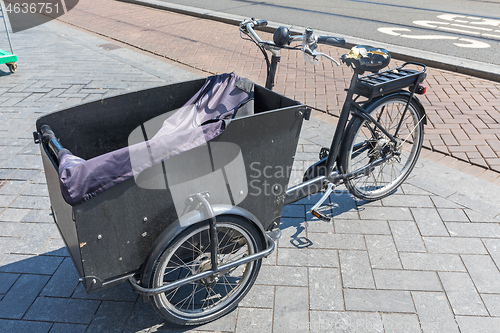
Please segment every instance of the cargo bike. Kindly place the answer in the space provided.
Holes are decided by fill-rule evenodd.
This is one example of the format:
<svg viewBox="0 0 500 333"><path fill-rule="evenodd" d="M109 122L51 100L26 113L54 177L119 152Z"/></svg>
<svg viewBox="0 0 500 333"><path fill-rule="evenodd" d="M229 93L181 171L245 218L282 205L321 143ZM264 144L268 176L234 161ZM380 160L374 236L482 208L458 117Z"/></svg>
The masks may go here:
<svg viewBox="0 0 500 333"><path fill-rule="evenodd" d="M312 210L313 215L325 220L330 219L318 209L336 185L343 183L357 197L372 200L391 194L407 177L415 164L422 145L425 111L415 95L423 90L420 84L425 77L425 66L417 64L420 70L408 69L409 64L387 71L378 72L388 64L388 51L357 46L341 59L354 69L354 74L331 146L320 151L320 159L304 173L304 183L288 188L290 173L303 121L309 119L311 110L307 106L272 91L280 49L298 49L315 59L320 55L317 43L339 46L345 44L341 38L317 36L309 29L302 35L292 37L286 27L277 28L272 42L263 42L252 28L265 25L265 21L251 19L241 23L240 31L252 39L264 53L268 67L267 89L231 73L129 93L96 101L48 114L37 120L34 138L40 145L53 216L86 291L90 293L128 281L166 320L183 325L194 325L211 321L231 311L248 292L256 280L263 258L271 254L280 235L280 217L283 206L319 192L325 192ZM288 46L296 41L303 42L301 47ZM361 105L353 95L366 98ZM360 76L364 71L372 71L370 75ZM272 52L271 62L265 52Z"/></svg>

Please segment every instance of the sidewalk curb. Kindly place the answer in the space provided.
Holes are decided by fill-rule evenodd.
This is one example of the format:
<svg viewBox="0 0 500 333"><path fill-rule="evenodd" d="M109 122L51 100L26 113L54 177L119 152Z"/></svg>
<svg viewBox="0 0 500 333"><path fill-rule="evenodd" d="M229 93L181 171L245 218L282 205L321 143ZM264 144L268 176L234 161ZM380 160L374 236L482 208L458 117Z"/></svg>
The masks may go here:
<svg viewBox="0 0 500 333"><path fill-rule="evenodd" d="M376 47L382 47L388 49L393 57L399 60L421 62L428 66L489 80L500 82L500 66L481 62L463 59L451 56L446 56L430 52L373 41L344 35L346 42L345 48L348 49L356 45L370 45ZM234 25L238 25L243 20L248 17L209 10L183 5L175 4L157 0L117 0L119 1L174 12L181 14L197 17ZM258 29L272 33L277 28L285 24L274 22L268 22L268 26ZM305 27L295 26L291 31L295 33L301 34ZM317 34L328 35L339 35L334 33L320 30L316 30Z"/></svg>

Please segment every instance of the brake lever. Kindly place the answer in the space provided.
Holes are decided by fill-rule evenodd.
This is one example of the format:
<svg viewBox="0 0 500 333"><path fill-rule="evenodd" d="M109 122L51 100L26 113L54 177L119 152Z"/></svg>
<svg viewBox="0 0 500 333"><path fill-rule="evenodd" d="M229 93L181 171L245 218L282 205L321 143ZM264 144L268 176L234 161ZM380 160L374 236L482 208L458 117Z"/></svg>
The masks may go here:
<svg viewBox="0 0 500 333"><path fill-rule="evenodd" d="M336 60L327 54L320 52L313 51L312 54L314 56L323 56L335 63L338 66L340 66L340 63Z"/></svg>

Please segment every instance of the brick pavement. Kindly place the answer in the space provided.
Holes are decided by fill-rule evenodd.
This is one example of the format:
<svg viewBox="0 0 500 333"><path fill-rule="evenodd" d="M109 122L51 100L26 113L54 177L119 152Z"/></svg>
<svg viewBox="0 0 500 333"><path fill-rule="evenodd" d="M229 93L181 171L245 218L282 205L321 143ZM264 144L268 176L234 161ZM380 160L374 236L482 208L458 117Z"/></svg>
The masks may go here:
<svg viewBox="0 0 500 333"><path fill-rule="evenodd" d="M138 48L213 74L234 71L261 84L265 83L265 65L262 56L253 44L240 39L237 27L217 22L111 0L82 0L69 14L62 16L60 20L79 27L126 43ZM427 112L429 123L426 128L425 147L480 167L500 172L500 83L429 67L427 80L428 92L422 99ZM327 60L316 66L305 65L301 52L283 52L277 78L276 91L334 115L338 114L344 99L344 88L351 78L351 70L344 66L335 67ZM346 50L330 47L327 51L337 59ZM262 33L265 39L271 39L271 34ZM394 60L393 65L402 63Z"/></svg>
<svg viewBox="0 0 500 333"><path fill-rule="evenodd" d="M255 286L235 311L212 323L192 328L195 332L496 332L500 323L500 204L497 199L498 185L460 171L462 165L456 161L452 169L436 162L446 157L426 150L411 176L396 194L380 201L369 203L355 200L340 186L323 208L334 220L330 223L319 221L307 213L316 198L312 197L283 208L282 235L276 251L265 261ZM127 284L88 296L80 283L49 212L49 202L38 147L32 143L31 135L37 117L51 111L85 101L192 77L191 73L125 48L115 42L95 37L57 23L51 23L12 36L20 59L19 70L15 75L0 74L0 137L0 306L0 332L185 332L189 330L165 324L149 304L143 304ZM332 117L316 111L304 127L299 143L293 175L295 181L316 156L317 150L331 140L322 133L333 132Z"/></svg>

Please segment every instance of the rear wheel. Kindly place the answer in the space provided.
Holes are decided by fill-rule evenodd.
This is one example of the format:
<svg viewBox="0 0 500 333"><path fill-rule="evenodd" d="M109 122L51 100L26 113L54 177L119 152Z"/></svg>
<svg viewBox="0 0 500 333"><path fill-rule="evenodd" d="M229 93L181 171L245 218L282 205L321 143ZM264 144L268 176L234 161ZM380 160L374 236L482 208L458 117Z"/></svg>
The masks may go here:
<svg viewBox="0 0 500 333"><path fill-rule="evenodd" d="M409 175L414 167L421 149L423 140L423 124L425 115L415 101L411 101L406 112L404 112L408 99L408 95L391 95L377 101L366 108L367 113L380 123L387 132L396 138L396 142L391 142L387 136L370 121L357 117L352 120L347 129L346 138L343 145L340 161L341 171L345 174L354 172L358 170L364 170L363 173L345 181L345 185L354 196L366 200L375 200L380 199L394 192Z"/></svg>
<svg viewBox="0 0 500 333"><path fill-rule="evenodd" d="M174 323L184 325L193 325L205 323L216 319L232 310L247 293L255 281L261 266L261 260L256 260L236 267L228 271L193 282L154 296L152 302L157 311L167 320ZM169 246L161 256L155 265L152 277L152 287L155 288L211 269L211 259L209 235L210 230L208 222L190 227L180 234ZM218 216L216 225L217 235L217 259L219 265L224 265L257 252L262 251L263 247L259 232L255 226L243 218L232 216Z"/></svg>

